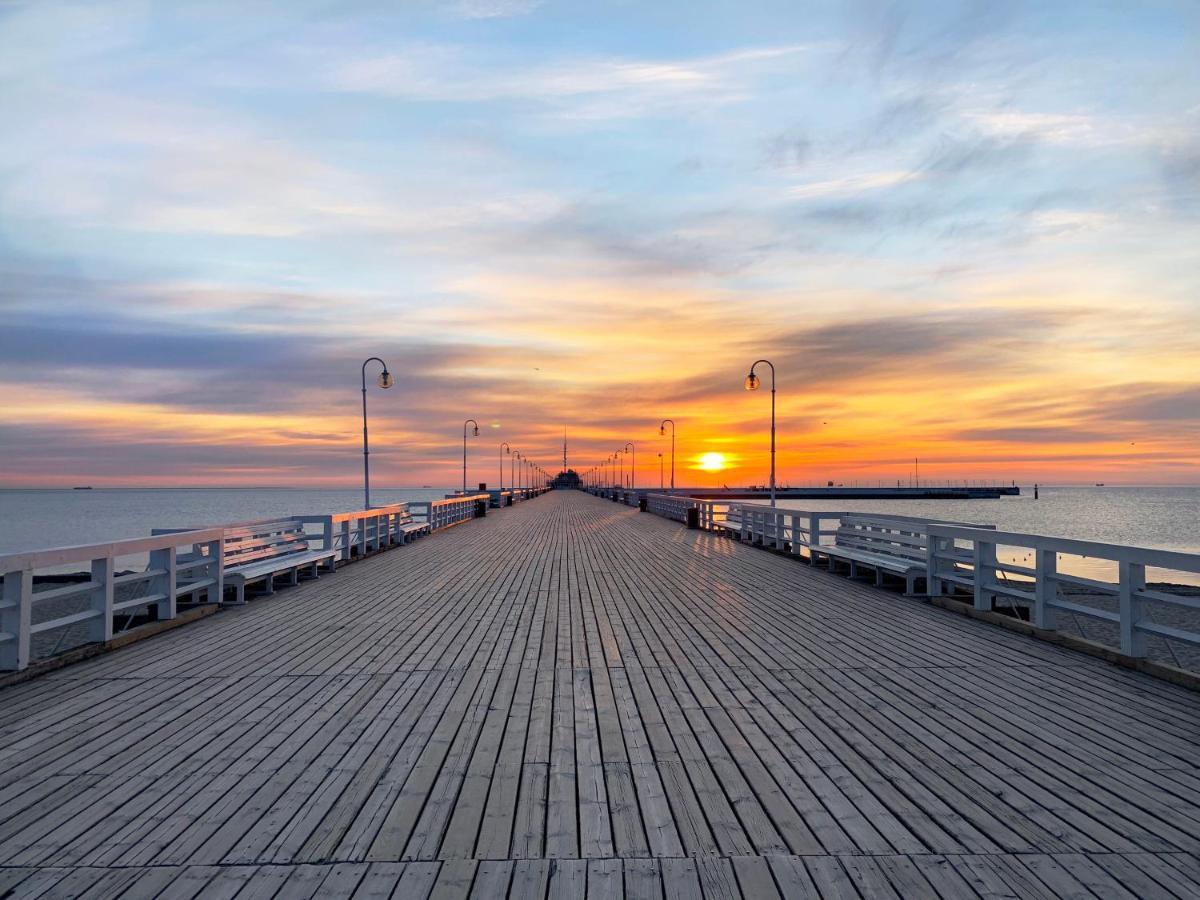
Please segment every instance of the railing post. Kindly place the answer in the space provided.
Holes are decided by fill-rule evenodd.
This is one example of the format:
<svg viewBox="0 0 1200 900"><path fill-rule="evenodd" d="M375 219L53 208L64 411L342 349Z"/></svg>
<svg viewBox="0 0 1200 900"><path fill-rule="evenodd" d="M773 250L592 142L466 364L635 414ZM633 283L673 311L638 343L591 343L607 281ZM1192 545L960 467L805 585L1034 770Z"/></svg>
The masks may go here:
<svg viewBox="0 0 1200 900"><path fill-rule="evenodd" d="M940 570L940 560L938 554L944 549L944 539L929 532L926 543L926 588L930 597L937 597L942 595L942 581L939 576Z"/></svg>
<svg viewBox="0 0 1200 900"><path fill-rule="evenodd" d="M322 540L323 544L321 549L326 550L334 550L334 538L333 515L327 515L322 522Z"/></svg>
<svg viewBox="0 0 1200 900"><path fill-rule="evenodd" d="M821 543L821 533L823 518L820 514L813 513L809 515L809 538L808 543L810 544L808 557L810 565L815 565L816 562L812 547L819 547Z"/></svg>
<svg viewBox="0 0 1200 900"><path fill-rule="evenodd" d="M1120 636L1121 653L1133 657L1144 657L1146 653L1146 636L1138 629L1143 613L1144 603L1139 594L1146 586L1145 566L1122 560L1119 563L1119 590Z"/></svg>
<svg viewBox="0 0 1200 900"><path fill-rule="evenodd" d="M784 529L783 525L785 513L775 510L771 514L773 520L774 534L774 546L776 550L783 550L784 544Z"/></svg>
<svg viewBox="0 0 1200 900"><path fill-rule="evenodd" d="M224 596L224 572L225 568L224 551L224 536L208 543L208 553L210 560L208 576L214 579L215 585L208 589L207 601L211 603L222 603Z"/></svg>
<svg viewBox="0 0 1200 900"><path fill-rule="evenodd" d="M99 586L93 589L90 594L91 609L99 613L99 617L89 620L88 625L89 636L93 642L108 642L113 637L114 563L113 557L109 556L93 560L91 566L91 577L93 581L99 582Z"/></svg>
<svg viewBox="0 0 1200 900"><path fill-rule="evenodd" d="M343 561L349 561L352 557L351 551L352 545L352 534L351 520L348 518L342 521L340 526L341 534L341 557Z"/></svg>
<svg viewBox="0 0 1200 900"><path fill-rule="evenodd" d="M32 568L4 573L2 600L0 604L0 632L11 635L11 639L0 642L0 670L23 670L29 665L31 654Z"/></svg>
<svg viewBox="0 0 1200 900"><path fill-rule="evenodd" d="M177 609L176 589L177 579L177 563L175 545L151 551L149 563L151 569L163 570L163 574L157 576L151 581L150 588L151 593L160 593L166 596L156 604L156 618L161 621L175 618Z"/></svg>
<svg viewBox="0 0 1200 900"><path fill-rule="evenodd" d="M1038 546L1035 550L1035 571L1034 602L1031 614L1032 625L1043 630L1048 627L1048 608L1057 597L1057 584L1053 578L1057 570L1057 552Z"/></svg>
<svg viewBox="0 0 1200 900"><path fill-rule="evenodd" d="M976 539L973 543L973 565L974 609L981 611L991 611L990 593L985 589L994 574L994 566L996 559L996 550L994 544Z"/></svg>

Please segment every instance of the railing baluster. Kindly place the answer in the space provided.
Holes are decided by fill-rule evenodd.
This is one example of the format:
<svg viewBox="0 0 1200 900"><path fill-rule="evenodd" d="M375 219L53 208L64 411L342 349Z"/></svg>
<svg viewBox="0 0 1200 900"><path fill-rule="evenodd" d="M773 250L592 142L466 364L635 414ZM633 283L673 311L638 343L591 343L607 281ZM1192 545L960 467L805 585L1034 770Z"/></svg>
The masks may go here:
<svg viewBox="0 0 1200 900"><path fill-rule="evenodd" d="M1035 570L1034 601L1031 613L1031 622L1035 627L1043 629L1048 628L1048 608L1057 598L1057 585L1053 578L1057 570L1057 553L1049 548L1040 547L1035 549Z"/></svg>
<svg viewBox="0 0 1200 900"><path fill-rule="evenodd" d="M1120 618L1120 636L1121 652L1132 657L1144 657L1146 653L1146 635L1138 629L1144 613L1144 603L1139 594L1146 586L1145 566L1122 559L1119 563L1119 585L1118 590Z"/></svg>
<svg viewBox="0 0 1200 900"><path fill-rule="evenodd" d="M3 579L3 605L0 609L0 632L10 635L10 639L0 642L0 670L20 670L26 668L30 661L31 646L32 568L4 573Z"/></svg>
<svg viewBox="0 0 1200 900"><path fill-rule="evenodd" d="M88 630L91 641L106 642L111 640L113 633L114 571L114 560L112 556L92 560L91 567L91 579L99 584L90 593L90 605L92 610L99 613L99 617L89 620Z"/></svg>
<svg viewBox="0 0 1200 900"><path fill-rule="evenodd" d="M150 582L149 589L152 594L162 594L166 597L156 603L156 618L161 621L175 618L177 609L176 602L177 573L176 568L176 546L172 546L151 551L149 561L150 569L163 570L163 574L154 577Z"/></svg>

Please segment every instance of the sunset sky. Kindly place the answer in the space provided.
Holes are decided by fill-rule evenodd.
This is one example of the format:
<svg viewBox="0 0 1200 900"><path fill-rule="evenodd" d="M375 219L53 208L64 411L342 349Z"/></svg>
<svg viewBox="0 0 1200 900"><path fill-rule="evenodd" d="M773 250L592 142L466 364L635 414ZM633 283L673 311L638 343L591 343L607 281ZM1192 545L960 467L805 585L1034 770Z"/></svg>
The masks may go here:
<svg viewBox="0 0 1200 900"><path fill-rule="evenodd" d="M30 3L0 3L0 485L355 485L361 477L360 362L381 355L397 376L393 390L370 389L373 483L381 487L457 482L464 417L479 419L471 481L494 480L500 440L557 469L564 427L579 469L635 441L644 482L657 482L660 418L678 422L680 483L765 482L770 393L742 390L749 363L764 356L778 367L781 482L907 478L918 456L924 478L1200 483L1200 8L1194 3L559 2L530 0ZM700 455L724 453L727 471L702 472Z"/></svg>

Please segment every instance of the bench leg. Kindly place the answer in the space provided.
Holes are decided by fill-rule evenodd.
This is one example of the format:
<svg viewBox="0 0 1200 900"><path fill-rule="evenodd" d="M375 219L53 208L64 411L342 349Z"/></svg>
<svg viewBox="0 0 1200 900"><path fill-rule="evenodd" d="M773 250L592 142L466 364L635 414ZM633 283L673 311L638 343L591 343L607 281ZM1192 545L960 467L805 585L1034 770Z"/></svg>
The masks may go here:
<svg viewBox="0 0 1200 900"><path fill-rule="evenodd" d="M289 581L291 586L297 586L300 582L300 568L296 567L289 572Z"/></svg>
<svg viewBox="0 0 1200 900"><path fill-rule="evenodd" d="M268 596L273 595L275 591L274 580L274 574L269 574L264 580L263 594Z"/></svg>
<svg viewBox="0 0 1200 900"><path fill-rule="evenodd" d="M875 586L879 587L883 587L884 582L883 579L883 570L878 567L875 571Z"/></svg>
<svg viewBox="0 0 1200 900"><path fill-rule="evenodd" d="M245 582L240 582L236 589L236 603L239 605L245 605L246 601L245 596L245 589L246 587Z"/></svg>

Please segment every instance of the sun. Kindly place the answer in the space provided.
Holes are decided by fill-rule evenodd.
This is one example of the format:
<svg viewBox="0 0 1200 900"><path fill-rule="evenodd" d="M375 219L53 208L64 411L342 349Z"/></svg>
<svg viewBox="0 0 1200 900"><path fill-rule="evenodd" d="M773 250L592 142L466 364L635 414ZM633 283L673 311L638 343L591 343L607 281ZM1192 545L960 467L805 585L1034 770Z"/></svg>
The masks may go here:
<svg viewBox="0 0 1200 900"><path fill-rule="evenodd" d="M705 471L713 472L720 471L726 468L727 462L726 458L723 454L715 452L709 452L701 455L698 460L699 468Z"/></svg>

